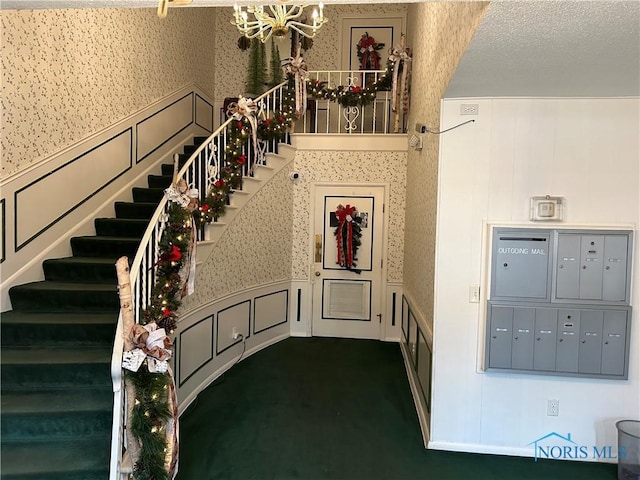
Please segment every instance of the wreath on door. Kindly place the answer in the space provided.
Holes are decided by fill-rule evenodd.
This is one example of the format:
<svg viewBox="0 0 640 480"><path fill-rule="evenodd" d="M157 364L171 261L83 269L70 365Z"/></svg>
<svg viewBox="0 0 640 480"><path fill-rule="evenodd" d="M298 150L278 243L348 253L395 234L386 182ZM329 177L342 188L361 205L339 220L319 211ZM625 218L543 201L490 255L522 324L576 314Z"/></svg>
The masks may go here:
<svg viewBox="0 0 640 480"><path fill-rule="evenodd" d="M361 244L361 225L362 220L355 206L348 205L344 206L339 204L336 209L335 213L338 221L338 225L334 232L337 242L337 264L346 269L359 273L361 272L356 269L357 252L358 248Z"/></svg>

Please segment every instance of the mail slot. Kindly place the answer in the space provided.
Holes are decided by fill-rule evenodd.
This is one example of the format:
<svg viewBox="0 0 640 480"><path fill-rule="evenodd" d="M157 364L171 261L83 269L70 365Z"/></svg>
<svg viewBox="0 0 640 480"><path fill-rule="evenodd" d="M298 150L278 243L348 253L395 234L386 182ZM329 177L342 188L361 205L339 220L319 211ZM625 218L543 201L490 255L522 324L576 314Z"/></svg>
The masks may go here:
<svg viewBox="0 0 640 480"><path fill-rule="evenodd" d="M516 230L494 229L492 257L492 289L491 298L496 299L516 299L542 301L548 300L550 295L550 242L551 236L550 231L544 230L520 229Z"/></svg>

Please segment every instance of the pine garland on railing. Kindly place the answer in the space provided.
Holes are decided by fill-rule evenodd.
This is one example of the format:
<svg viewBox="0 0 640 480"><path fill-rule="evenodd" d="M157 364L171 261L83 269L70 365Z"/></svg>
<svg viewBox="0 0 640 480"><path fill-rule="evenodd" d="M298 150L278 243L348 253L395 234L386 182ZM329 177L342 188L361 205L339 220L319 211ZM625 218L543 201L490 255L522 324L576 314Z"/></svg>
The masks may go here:
<svg viewBox="0 0 640 480"><path fill-rule="evenodd" d="M357 86L346 86L340 85L334 88L329 88L326 81L314 80L307 81L307 93L313 97L319 99L334 101L345 107L354 106L362 106L367 105L374 101L379 91L387 91L391 89L394 64L388 61L385 72L375 81L363 87Z"/></svg>

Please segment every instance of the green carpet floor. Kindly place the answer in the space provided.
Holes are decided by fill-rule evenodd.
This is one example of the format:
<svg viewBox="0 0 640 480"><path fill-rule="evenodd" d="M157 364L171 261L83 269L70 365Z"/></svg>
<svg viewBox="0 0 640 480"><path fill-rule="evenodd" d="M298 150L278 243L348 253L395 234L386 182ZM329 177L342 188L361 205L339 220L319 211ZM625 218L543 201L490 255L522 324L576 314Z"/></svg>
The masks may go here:
<svg viewBox="0 0 640 480"><path fill-rule="evenodd" d="M611 464L540 460L536 462L530 458L444 452L424 449L399 345L374 341L313 338L290 338L245 359L201 393L181 418L180 467L177 480L251 480L321 479L368 480L384 479L475 480L597 480L616 479L616 466Z"/></svg>

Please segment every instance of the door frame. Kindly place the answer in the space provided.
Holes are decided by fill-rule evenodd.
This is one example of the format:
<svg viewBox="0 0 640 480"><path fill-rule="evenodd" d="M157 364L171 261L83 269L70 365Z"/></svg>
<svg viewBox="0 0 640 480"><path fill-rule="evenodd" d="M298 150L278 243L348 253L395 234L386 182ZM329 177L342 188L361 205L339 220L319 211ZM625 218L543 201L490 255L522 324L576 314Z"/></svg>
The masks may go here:
<svg viewBox="0 0 640 480"><path fill-rule="evenodd" d="M380 309L382 316L378 339L383 341L386 337L386 332L387 320L385 317L387 310L387 269L388 257L387 253L388 245L388 225L390 184L381 182L326 182L312 182L310 185L310 211L308 229L308 253L309 257L308 270L308 286L309 298L308 307L309 317L308 330L309 336L313 336L313 313L314 309L313 300L313 288L315 280L314 271L315 234L316 192L318 188L335 187L346 188L383 187L383 209L382 220L381 257L383 261L383 265L380 271L381 292Z"/></svg>

